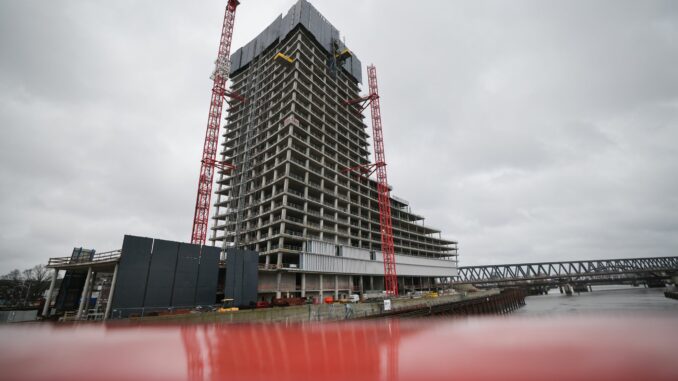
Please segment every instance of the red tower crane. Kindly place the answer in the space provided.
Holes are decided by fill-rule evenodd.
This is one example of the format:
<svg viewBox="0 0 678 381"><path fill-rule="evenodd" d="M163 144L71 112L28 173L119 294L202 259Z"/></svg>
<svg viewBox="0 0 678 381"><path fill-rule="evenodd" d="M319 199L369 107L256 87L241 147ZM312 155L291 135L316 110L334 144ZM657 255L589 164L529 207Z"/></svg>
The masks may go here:
<svg viewBox="0 0 678 381"><path fill-rule="evenodd" d="M217 162L216 158L224 97L230 97L242 101L242 97L226 90L226 86L230 69L230 54L235 14L239 1L235 0L228 0L224 17L217 59L215 63L215 69L212 75L213 83L206 133L203 150L194 218L191 239L191 243L198 244L205 244L208 227L211 195L215 168L226 169L233 169L234 165L223 162Z"/></svg>
<svg viewBox="0 0 678 381"><path fill-rule="evenodd" d="M398 296L398 288L394 248L390 200L390 192L387 177L382 125L378 89L376 68L373 64L367 67L368 75L369 92L367 96L345 102L349 104L361 104L360 113L370 104L371 110L374 146L374 164L362 165L347 169L347 171L357 171L368 177L375 171L377 175L377 187L380 221L382 248L384 268L384 279L386 294Z"/></svg>

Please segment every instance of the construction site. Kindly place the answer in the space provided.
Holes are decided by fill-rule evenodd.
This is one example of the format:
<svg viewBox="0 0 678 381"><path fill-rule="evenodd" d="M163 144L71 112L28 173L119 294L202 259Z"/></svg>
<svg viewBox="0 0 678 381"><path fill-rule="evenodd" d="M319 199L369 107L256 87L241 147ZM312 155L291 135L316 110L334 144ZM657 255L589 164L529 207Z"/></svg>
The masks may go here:
<svg viewBox="0 0 678 381"><path fill-rule="evenodd" d="M670 212L677 183L670 181L678 153L671 144L678 112L678 77L672 77L678 8L649 2L629 7L570 2L434 2L410 3L377 2L216 0L205 2L140 3L108 2L1 2L3 59L0 63L0 120L8 133L3 150L3 266L14 266L51 252L47 263L0 276L0 368L6 380L80 379L247 380L535 380L554 379L677 380L675 325L678 310L677 220ZM461 267L456 236L463 238L464 262Z"/></svg>
<svg viewBox="0 0 678 381"><path fill-rule="evenodd" d="M363 80L363 65L356 53L343 43L339 31L307 1L299 0L285 13L280 15L249 43L230 52L239 1L228 0L214 72L205 139L201 161L191 242L185 243L126 235L120 250L103 253L77 248L70 257L51 258L48 266L55 270L42 315L99 320L163 313L170 311L225 304L234 309L305 303L330 303L358 298L388 298L425 293L445 293L451 280L457 276L457 241L443 237L441 231L424 223L424 218L404 199L392 195L393 187L388 181L384 141L389 129L383 128L376 66L369 65ZM57 293L55 283L62 270L66 274Z"/></svg>

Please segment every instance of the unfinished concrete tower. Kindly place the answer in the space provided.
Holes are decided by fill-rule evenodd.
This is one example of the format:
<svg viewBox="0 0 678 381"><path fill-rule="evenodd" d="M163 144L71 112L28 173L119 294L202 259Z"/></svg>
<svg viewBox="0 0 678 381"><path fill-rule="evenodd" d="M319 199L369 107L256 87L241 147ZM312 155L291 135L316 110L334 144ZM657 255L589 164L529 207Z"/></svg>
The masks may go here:
<svg viewBox="0 0 678 381"><path fill-rule="evenodd" d="M346 294L383 291L383 271L378 201L375 181L350 173L346 169L369 163L369 142L363 115L343 101L359 97L362 66L358 59L340 40L339 32L308 2L299 0L285 16L280 16L257 37L231 56L231 89L245 98L245 102L230 103L221 159L237 166L234 171L222 171L218 177L212 240L225 248L235 246L257 251L260 255L259 294L261 299L276 297L317 295L339 297ZM438 230L423 225L423 217L411 212L408 202L392 195L391 200L394 240L400 292L437 288L456 273L456 241L442 239Z"/></svg>

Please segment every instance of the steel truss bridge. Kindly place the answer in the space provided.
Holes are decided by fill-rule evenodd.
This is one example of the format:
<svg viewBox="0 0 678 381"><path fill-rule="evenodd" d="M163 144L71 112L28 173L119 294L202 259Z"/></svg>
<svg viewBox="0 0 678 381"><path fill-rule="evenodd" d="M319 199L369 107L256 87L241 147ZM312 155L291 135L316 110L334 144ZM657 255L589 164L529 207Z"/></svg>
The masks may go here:
<svg viewBox="0 0 678 381"><path fill-rule="evenodd" d="M667 279L678 275L678 257L652 257L650 258L635 258L554 262L459 267L455 283L490 284L506 283L523 284L548 284L570 282L581 282L600 283L618 281L660 279Z"/></svg>

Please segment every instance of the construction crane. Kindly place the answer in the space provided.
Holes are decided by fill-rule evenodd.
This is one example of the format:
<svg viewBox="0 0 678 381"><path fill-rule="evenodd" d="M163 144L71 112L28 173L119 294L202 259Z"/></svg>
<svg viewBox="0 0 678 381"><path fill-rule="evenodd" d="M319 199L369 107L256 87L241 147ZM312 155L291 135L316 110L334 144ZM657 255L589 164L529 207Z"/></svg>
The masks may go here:
<svg viewBox="0 0 678 381"><path fill-rule="evenodd" d="M191 239L191 243L201 245L205 244L209 220L210 204L215 168L226 170L231 170L235 168L232 164L224 162L218 162L216 158L224 98L228 97L243 102L244 98L233 92L227 91L226 86L230 71L230 54L235 14L239 1L235 0L228 0L224 17L217 59L215 63L215 69L211 77L213 84L205 139L203 149L194 218Z"/></svg>
<svg viewBox="0 0 678 381"><path fill-rule="evenodd" d="M344 101L349 105L360 105L360 113L369 105L371 110L374 146L374 163L360 165L344 170L348 171L356 171L368 178L375 171L377 175L377 187L383 259L384 267L384 278L385 290L388 295L398 296L398 288L394 248L390 200L390 193L387 178L382 126L376 70L374 64L367 67L369 90L368 95L360 98Z"/></svg>

